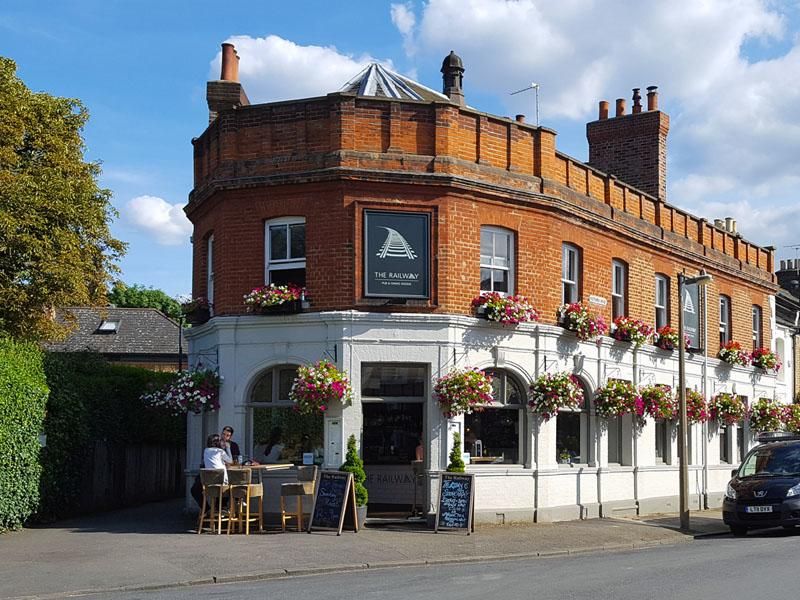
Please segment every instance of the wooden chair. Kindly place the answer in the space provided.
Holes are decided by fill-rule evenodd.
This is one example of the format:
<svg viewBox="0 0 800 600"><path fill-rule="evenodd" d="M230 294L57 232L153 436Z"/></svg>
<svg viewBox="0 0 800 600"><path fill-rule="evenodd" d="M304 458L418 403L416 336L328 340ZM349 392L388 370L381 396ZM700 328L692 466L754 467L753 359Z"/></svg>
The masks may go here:
<svg viewBox="0 0 800 600"><path fill-rule="evenodd" d="M229 487L224 484L225 476L225 470L221 469L200 469L200 476L202 487L202 499L197 529L199 535L202 531L204 523L208 524L212 532L221 533L222 517L222 509L223 499Z"/></svg>
<svg viewBox="0 0 800 600"><path fill-rule="evenodd" d="M250 529L250 522L257 519L259 524L259 532L263 532L263 483L252 483L252 471L248 469L231 469L229 475L230 517L228 521L228 527L227 534L231 533L232 523L241 533L244 524L245 535L249 535ZM252 501L258 498L258 514L251 517Z"/></svg>
<svg viewBox="0 0 800 600"><path fill-rule="evenodd" d="M281 509L282 531L286 532L286 521L291 518L295 518L297 522L297 531L303 531L303 513L302 500L303 496L313 495L315 491L315 485L317 474L317 466L301 466L297 468L297 482L285 483L281 484L281 496L280 501ZM285 498L291 496L296 496L296 512L287 512Z"/></svg>

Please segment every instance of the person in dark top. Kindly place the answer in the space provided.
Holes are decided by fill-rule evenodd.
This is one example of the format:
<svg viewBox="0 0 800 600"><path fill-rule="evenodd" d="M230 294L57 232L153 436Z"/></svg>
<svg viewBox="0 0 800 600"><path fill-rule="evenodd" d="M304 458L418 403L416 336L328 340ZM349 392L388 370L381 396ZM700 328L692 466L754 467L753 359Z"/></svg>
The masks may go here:
<svg viewBox="0 0 800 600"><path fill-rule="evenodd" d="M224 450L231 462L236 461L241 454L239 446L236 442L231 439L234 433L234 429L230 426L226 426L222 428L221 441L221 448Z"/></svg>

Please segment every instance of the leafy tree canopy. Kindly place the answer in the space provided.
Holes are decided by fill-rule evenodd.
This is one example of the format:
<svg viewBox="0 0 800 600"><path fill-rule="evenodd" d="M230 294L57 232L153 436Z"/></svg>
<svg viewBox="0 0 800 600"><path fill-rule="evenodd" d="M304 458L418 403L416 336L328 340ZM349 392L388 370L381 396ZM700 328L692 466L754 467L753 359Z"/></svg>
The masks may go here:
<svg viewBox="0 0 800 600"><path fill-rule="evenodd" d="M172 318L177 320L181 313L181 306L177 301L161 290L137 284L129 286L120 281L115 281L108 295L108 302L118 307L141 308L155 308Z"/></svg>
<svg viewBox="0 0 800 600"><path fill-rule="evenodd" d="M0 56L0 332L22 339L44 339L57 336L61 329L53 319L53 308L74 305L103 305L106 301L106 288L112 274L118 271L116 264L126 245L110 236L109 221L117 214L110 202L111 192L98 186L99 164L85 161L82 131L89 114L78 100L32 92L16 75L16 63Z"/></svg>

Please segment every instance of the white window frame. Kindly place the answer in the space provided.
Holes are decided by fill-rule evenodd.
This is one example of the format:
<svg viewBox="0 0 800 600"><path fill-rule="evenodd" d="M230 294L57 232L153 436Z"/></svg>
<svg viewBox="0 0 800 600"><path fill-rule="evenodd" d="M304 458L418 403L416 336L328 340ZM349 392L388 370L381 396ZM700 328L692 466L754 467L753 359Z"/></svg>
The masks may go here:
<svg viewBox="0 0 800 600"><path fill-rule="evenodd" d="M655 274L655 317L656 329L669 325L669 307L670 295L669 278L661 274ZM663 291L663 296L661 297Z"/></svg>
<svg viewBox="0 0 800 600"><path fill-rule="evenodd" d="M580 301L581 259L580 249L576 246L565 242L562 245L562 303L572 303ZM571 270L574 274L574 279L569 279ZM571 290L570 294L567 290Z"/></svg>
<svg viewBox="0 0 800 600"><path fill-rule="evenodd" d="M303 217L283 217L274 219L265 222L264 230L265 248L265 267L264 280L267 284L271 283L271 274L274 271L301 269L306 269L306 258L305 254L302 258L288 258L291 245L291 232L290 225L305 224L307 220ZM271 240L270 236L271 228L278 226L284 226L286 230L287 258L273 260L271 256Z"/></svg>
<svg viewBox="0 0 800 600"><path fill-rule="evenodd" d="M611 291L612 301L612 319L622 316L626 316L626 307L628 283L628 268L626 263L619 259L612 259L612 287Z"/></svg>
<svg viewBox="0 0 800 600"><path fill-rule="evenodd" d="M502 295L514 295L514 270L515 262L514 251L515 247L514 240L514 232L503 228L492 226L481 226L480 230L481 240L480 269L488 269L492 272L491 283L491 289L483 289L481 277L481 292L496 292ZM505 266L495 263L495 250L498 240L504 238L507 245L508 266ZM504 271L508 284L508 291L506 292L495 290L495 280L493 275L495 271ZM488 262L484 262L484 256L482 252L484 234L488 234L492 236L492 252Z"/></svg>
<svg viewBox="0 0 800 600"><path fill-rule="evenodd" d="M719 295L719 321L720 347L732 340L731 331L731 298L725 295Z"/></svg>
<svg viewBox="0 0 800 600"><path fill-rule="evenodd" d="M753 305L751 310L752 314L752 327L753 349L757 349L761 347L763 342L762 334L763 328L762 330L763 323L762 319L763 313L761 307L757 305Z"/></svg>
<svg viewBox="0 0 800 600"><path fill-rule="evenodd" d="M206 261L207 265L206 280L206 298L210 306L210 310L213 310L214 298L215 293L214 284L215 280L214 265L214 236L213 234L208 237L206 245Z"/></svg>

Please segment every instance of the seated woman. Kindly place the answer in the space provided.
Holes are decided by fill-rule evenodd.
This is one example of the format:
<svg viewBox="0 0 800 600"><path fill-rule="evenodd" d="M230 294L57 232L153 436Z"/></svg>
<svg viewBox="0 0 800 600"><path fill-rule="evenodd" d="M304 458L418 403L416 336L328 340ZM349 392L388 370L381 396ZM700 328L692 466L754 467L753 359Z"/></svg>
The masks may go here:
<svg viewBox="0 0 800 600"><path fill-rule="evenodd" d="M260 463L265 464L272 464L280 462L281 456L285 445L281 443L282 431L280 427L274 427L270 434L268 441L259 443L254 449L254 459Z"/></svg>
<svg viewBox="0 0 800 600"><path fill-rule="evenodd" d="M227 469L226 465L232 463L231 459L222 447L222 440L220 435L215 433L208 436L206 447L203 454L203 467L209 469L221 469L225 471L224 480L224 484L228 483Z"/></svg>

